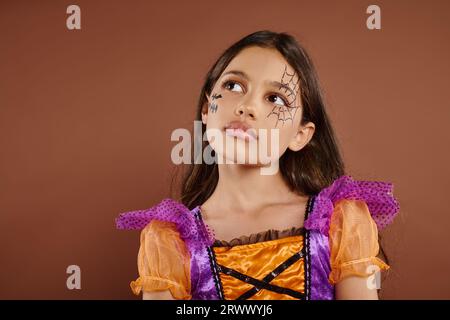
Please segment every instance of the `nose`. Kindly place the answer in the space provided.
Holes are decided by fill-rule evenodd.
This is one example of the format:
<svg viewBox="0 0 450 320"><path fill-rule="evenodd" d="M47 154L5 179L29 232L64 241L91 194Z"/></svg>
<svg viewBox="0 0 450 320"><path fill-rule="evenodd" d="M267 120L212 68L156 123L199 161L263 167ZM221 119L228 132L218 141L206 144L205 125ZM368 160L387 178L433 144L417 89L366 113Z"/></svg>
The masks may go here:
<svg viewBox="0 0 450 320"><path fill-rule="evenodd" d="M255 111L253 107L246 103L241 103L235 110L236 117L237 116L244 116L244 118L248 116L249 117L254 120L256 117Z"/></svg>

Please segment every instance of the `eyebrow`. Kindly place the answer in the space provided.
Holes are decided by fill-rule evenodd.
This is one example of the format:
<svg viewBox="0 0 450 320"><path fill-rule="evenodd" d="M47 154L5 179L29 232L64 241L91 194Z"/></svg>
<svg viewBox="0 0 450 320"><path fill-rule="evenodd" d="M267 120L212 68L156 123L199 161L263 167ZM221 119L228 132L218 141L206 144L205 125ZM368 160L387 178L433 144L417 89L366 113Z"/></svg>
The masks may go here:
<svg viewBox="0 0 450 320"><path fill-rule="evenodd" d="M296 96L296 94L292 89L292 88L285 84L281 83L278 81L270 81L268 82L271 86L279 88L283 88L289 91L292 95ZM239 76L240 76L248 81L250 79L249 77L245 72L236 70L232 70L225 72L222 76L222 77L228 74L233 74Z"/></svg>

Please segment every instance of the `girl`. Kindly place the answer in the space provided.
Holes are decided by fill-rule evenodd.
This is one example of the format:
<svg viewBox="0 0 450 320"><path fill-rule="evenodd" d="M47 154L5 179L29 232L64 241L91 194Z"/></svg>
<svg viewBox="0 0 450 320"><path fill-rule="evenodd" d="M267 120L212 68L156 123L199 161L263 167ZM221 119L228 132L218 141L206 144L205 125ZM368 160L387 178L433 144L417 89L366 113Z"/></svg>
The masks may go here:
<svg viewBox="0 0 450 320"><path fill-rule="evenodd" d="M392 193L392 184L384 182L358 181L344 174L344 165L326 112L313 65L305 50L289 34L260 31L246 36L225 51L207 74L200 96L196 119L202 122L202 133L206 131L208 138L203 144L203 150L210 147L214 156L223 162L192 164L184 179L180 201L166 199L149 209L123 213L115 220L119 229L142 229L138 257L139 278L130 283L134 294L142 292L145 299L377 299L378 271L389 269L388 265L379 258L378 230L390 223L400 208ZM269 148L279 168L274 174L262 175L260 169L268 165L259 159L252 164L246 156L242 164L227 164L225 160L235 160L247 152L251 143L267 147L269 142L262 139L262 130L278 130L277 143ZM233 142L234 150L225 149L218 139L213 139L207 134L210 129L219 130L225 144Z"/></svg>

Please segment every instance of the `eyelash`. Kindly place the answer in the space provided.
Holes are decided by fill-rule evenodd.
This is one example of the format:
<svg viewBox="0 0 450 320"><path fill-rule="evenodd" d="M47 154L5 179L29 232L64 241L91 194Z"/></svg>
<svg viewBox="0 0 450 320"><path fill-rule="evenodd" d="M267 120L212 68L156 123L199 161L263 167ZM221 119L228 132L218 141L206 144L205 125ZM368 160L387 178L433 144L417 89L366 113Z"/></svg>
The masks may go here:
<svg viewBox="0 0 450 320"><path fill-rule="evenodd" d="M286 98L283 96L279 94L275 93L271 93L271 95L274 95L280 98L284 103L286 107L290 107L291 106L290 103L288 103ZM244 86L240 83L236 81L232 80L227 80L222 84L222 88L228 90L230 90L226 88L229 83L234 83L238 84L242 87Z"/></svg>

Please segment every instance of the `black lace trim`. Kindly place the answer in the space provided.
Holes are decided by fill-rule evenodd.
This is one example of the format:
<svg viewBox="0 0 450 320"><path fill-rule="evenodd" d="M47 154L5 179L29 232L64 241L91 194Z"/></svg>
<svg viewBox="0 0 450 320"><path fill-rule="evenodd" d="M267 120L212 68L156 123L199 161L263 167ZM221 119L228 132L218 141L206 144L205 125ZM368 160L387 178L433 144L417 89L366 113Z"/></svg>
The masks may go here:
<svg viewBox="0 0 450 320"><path fill-rule="evenodd" d="M213 247L209 247L207 248L211 266L211 270L213 271L214 280L216 289L216 291L220 300L224 300L224 296L222 284L219 273L220 269L217 264L217 262L214 251L212 248Z"/></svg>
<svg viewBox="0 0 450 320"><path fill-rule="evenodd" d="M304 244L303 248L305 252L305 262L304 266L305 270L305 296L306 300L311 300L311 264L310 241L310 232L308 229L305 233L304 240ZM304 221L306 221L308 218L314 206L315 198L315 196L311 196L308 200L307 208L305 211L305 217Z"/></svg>
<svg viewBox="0 0 450 320"><path fill-rule="evenodd" d="M206 248L207 249L208 257L210 264L210 269L213 276L214 281L217 294L220 300L224 300L224 297L223 290L218 269L217 267L216 260L214 252L211 245ZM201 221L203 224L203 220L200 209L195 213L195 217Z"/></svg>

